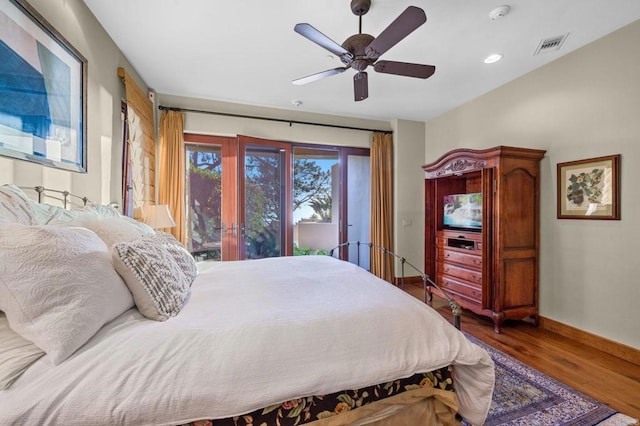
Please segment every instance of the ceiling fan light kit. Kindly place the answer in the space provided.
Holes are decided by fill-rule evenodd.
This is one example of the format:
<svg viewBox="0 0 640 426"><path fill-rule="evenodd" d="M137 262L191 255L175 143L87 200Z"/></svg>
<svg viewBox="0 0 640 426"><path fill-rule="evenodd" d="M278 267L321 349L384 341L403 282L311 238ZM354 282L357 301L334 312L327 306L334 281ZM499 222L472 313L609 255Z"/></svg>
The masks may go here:
<svg viewBox="0 0 640 426"><path fill-rule="evenodd" d="M357 72L354 76L354 101L362 101L368 97L368 76L365 70L372 65L375 72L425 79L429 77L435 72L435 66L393 61L377 61L381 56L420 26L426 22L426 16L423 10L414 6L410 6L406 9L376 37L362 33L362 16L370 10L371 0L351 0L351 9L354 14L359 17L359 33L351 36L340 45L323 34L308 23L299 23L294 27L294 31L339 57L344 66L324 71L294 80L293 84L300 85L309 83L330 76L341 73L351 68Z"/></svg>

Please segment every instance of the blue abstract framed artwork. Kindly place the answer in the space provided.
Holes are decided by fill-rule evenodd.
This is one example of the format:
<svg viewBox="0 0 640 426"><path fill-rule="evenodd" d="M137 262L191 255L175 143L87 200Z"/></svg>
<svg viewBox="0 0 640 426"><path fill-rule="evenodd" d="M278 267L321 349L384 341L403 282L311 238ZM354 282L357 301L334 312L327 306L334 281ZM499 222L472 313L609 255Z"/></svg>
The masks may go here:
<svg viewBox="0 0 640 426"><path fill-rule="evenodd" d="M33 162L56 168L85 173L87 160L86 104L87 60L62 37L55 29L24 0L0 0L0 155Z"/></svg>

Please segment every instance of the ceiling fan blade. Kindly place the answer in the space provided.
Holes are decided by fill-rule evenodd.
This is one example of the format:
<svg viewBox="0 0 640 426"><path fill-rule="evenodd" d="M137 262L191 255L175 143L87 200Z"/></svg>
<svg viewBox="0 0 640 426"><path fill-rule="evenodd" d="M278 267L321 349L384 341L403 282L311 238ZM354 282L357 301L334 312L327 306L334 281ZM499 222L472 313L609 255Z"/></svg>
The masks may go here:
<svg viewBox="0 0 640 426"><path fill-rule="evenodd" d="M365 53L368 58L374 59L378 58L396 44L427 21L426 15L422 9L414 6L409 6L405 11L400 14L381 34L372 41L366 49Z"/></svg>
<svg viewBox="0 0 640 426"><path fill-rule="evenodd" d="M426 79L434 74L436 66L420 64L390 61L381 60L376 62L373 69L378 72L383 73L419 78Z"/></svg>
<svg viewBox="0 0 640 426"><path fill-rule="evenodd" d="M345 63L347 63L353 59L353 55L337 43L326 36L308 23L300 23L294 26L294 31L329 51L340 58Z"/></svg>
<svg viewBox="0 0 640 426"><path fill-rule="evenodd" d="M348 67L337 67L339 68L330 69L301 78L292 81L293 85L303 85L317 80L344 72Z"/></svg>
<svg viewBox="0 0 640 426"><path fill-rule="evenodd" d="M368 77L366 72L359 72L354 75L354 89L355 101L362 101L368 97Z"/></svg>

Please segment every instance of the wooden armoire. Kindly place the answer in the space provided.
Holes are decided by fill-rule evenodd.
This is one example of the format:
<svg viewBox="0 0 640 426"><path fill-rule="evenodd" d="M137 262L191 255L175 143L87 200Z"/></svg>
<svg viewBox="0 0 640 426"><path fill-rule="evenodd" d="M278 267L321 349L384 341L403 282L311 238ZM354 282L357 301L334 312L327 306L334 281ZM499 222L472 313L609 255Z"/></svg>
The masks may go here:
<svg viewBox="0 0 640 426"><path fill-rule="evenodd" d="M540 172L540 161L545 154L544 150L499 146L485 150L457 149L449 152L434 162L423 166L425 173L425 272L464 308L492 318L495 332L500 333L503 320L530 318L536 325L538 320L538 300ZM482 219L475 227L453 226L445 215L451 208L452 194L474 194L482 208L475 211ZM429 287L429 300L432 292L443 297L438 290Z"/></svg>

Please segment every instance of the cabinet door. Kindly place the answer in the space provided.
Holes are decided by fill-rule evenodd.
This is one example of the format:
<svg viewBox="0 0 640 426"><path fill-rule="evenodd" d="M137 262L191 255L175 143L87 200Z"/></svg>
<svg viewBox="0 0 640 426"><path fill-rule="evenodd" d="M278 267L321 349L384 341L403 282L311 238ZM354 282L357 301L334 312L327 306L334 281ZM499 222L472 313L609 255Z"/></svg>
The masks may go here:
<svg viewBox="0 0 640 426"><path fill-rule="evenodd" d="M538 214L537 189L538 185L537 164L527 161L505 161L498 176L499 198L496 203L499 207L499 214L495 214L494 227L494 247L500 247L499 258L495 263L498 268L494 277L494 289L497 303L493 308L498 311L518 309L524 306L537 306L537 294L536 287L538 266L537 262L538 242Z"/></svg>

